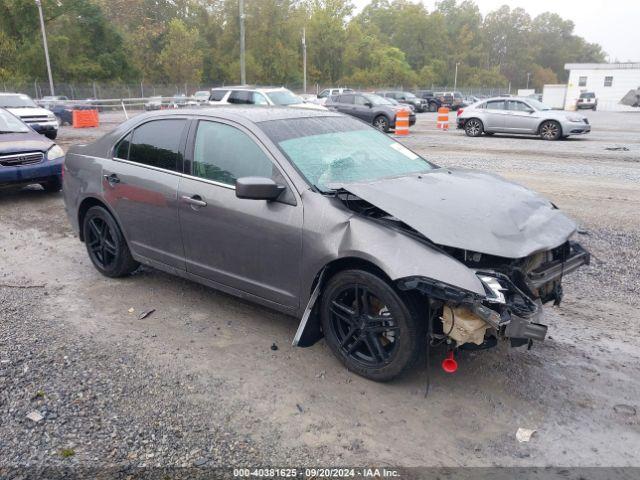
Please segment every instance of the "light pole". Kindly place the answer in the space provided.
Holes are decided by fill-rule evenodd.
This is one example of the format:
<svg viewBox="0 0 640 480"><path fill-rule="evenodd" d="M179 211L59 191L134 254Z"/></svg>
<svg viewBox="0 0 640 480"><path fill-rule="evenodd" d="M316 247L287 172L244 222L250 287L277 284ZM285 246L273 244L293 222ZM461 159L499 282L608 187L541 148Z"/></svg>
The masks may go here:
<svg viewBox="0 0 640 480"><path fill-rule="evenodd" d="M460 63L461 62L456 62L455 67L454 84L454 91L458 90L457 89L457 81L458 71L458 67Z"/></svg>
<svg viewBox="0 0 640 480"><path fill-rule="evenodd" d="M303 91L306 95L307 89L307 57L306 38L306 34L305 29L303 26L302 37L303 60Z"/></svg>
<svg viewBox="0 0 640 480"><path fill-rule="evenodd" d="M530 88L529 87L530 75L532 74L529 72L527 72L527 78L526 89Z"/></svg>
<svg viewBox="0 0 640 480"><path fill-rule="evenodd" d="M244 13L244 0L239 0L239 10L240 32L240 56L241 84L244 85L246 84L245 53L245 36Z"/></svg>
<svg viewBox="0 0 640 480"><path fill-rule="evenodd" d="M50 63L47 41L44 21L42 8L41 4L41 0L35 0L37 6L39 11L39 15L42 35L43 39L43 43L46 62L47 69L50 88L50 93L52 96L56 94L55 93Z"/></svg>

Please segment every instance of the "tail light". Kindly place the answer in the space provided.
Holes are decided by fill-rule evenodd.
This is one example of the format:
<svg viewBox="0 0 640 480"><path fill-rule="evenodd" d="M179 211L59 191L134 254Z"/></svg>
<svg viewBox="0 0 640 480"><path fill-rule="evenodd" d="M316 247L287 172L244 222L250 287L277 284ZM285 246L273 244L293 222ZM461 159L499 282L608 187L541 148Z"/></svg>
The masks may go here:
<svg viewBox="0 0 640 480"><path fill-rule="evenodd" d="M457 111L457 116L459 116L463 113L464 109L460 108Z"/></svg>

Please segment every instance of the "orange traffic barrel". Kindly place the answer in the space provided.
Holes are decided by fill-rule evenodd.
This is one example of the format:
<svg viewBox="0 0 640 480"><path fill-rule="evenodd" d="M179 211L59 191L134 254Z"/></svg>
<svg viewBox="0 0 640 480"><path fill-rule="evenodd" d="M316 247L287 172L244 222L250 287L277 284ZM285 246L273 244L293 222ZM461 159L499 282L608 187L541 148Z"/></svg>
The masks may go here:
<svg viewBox="0 0 640 480"><path fill-rule="evenodd" d="M443 131L448 130L449 126L449 108L445 107L441 107L438 109L437 120L437 128L443 130Z"/></svg>
<svg viewBox="0 0 640 480"><path fill-rule="evenodd" d="M73 110L72 115L72 122L73 128L77 128L98 127L99 123L98 111L94 109L95 110Z"/></svg>
<svg viewBox="0 0 640 480"><path fill-rule="evenodd" d="M395 126L395 134L399 136L405 136L409 134L409 113L407 110L403 109L396 113Z"/></svg>

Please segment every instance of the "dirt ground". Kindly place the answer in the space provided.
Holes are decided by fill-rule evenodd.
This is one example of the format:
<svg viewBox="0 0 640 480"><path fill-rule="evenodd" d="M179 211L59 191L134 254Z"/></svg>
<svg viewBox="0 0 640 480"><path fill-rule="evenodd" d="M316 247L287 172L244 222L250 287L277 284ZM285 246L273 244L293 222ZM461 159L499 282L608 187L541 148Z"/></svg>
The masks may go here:
<svg viewBox="0 0 640 480"><path fill-rule="evenodd" d="M348 373L334 357L323 341L306 350L289 346L297 327L297 320L148 268L125 280L103 278L91 265L83 245L72 234L65 215L61 194L50 195L36 188L0 193L0 285L45 285L46 294L33 303L34 321L55 320L69 330L69 337L94 349L130 352L161 372L168 372L197 382L197 393L174 392L190 397L190 408L210 413L222 426L248 437L259 450L269 445L278 455L271 458L302 464L404 466L640 466L640 269L640 114L588 112L594 131L589 135L550 143L534 138L503 136L468 138L460 131L437 132L434 114L421 114L405 144L438 164L490 170L539 191L581 223L577 239L593 253L592 264L566 279L563 305L546 309L549 338L529 351L502 346L493 350L459 355L459 372L449 376L438 368L442 352L433 353L430 395L424 399L427 371L424 362L399 380L381 385ZM61 146L88 141L100 131L62 128L59 139ZM537 430L529 443L519 443L514 435L520 426ZM78 448L78 459L91 463L96 448L86 443ZM143 411L155 408L152 400L134 398L130 407ZM155 313L140 321L137 314L153 307ZM100 128L101 132L113 127L111 122ZM153 459L162 464L163 453Z"/></svg>

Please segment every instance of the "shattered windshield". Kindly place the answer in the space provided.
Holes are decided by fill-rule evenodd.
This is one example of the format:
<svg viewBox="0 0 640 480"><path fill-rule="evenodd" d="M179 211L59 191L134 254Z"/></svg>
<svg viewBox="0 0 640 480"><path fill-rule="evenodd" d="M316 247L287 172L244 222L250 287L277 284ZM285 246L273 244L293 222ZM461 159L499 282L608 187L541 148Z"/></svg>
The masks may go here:
<svg viewBox="0 0 640 480"><path fill-rule="evenodd" d="M322 192L327 192L337 185L344 183L375 180L432 170L435 166L383 133L354 119L342 117L310 117L304 118L268 121L260 124L263 129L308 181Z"/></svg>

